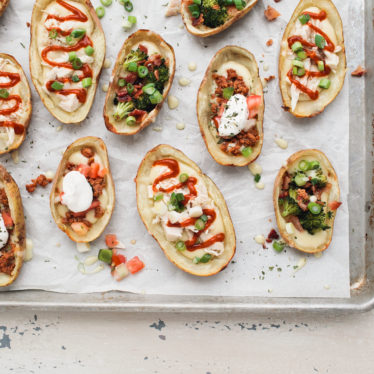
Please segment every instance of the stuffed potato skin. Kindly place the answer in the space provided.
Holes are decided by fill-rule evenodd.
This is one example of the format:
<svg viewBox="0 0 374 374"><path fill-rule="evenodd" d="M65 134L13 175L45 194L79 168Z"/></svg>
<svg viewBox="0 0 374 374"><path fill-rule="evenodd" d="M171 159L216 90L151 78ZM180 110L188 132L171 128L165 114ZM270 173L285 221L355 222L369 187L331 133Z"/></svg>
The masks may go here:
<svg viewBox="0 0 374 374"><path fill-rule="evenodd" d="M0 18L2 15L5 11L5 10L9 4L10 0L0 0Z"/></svg>

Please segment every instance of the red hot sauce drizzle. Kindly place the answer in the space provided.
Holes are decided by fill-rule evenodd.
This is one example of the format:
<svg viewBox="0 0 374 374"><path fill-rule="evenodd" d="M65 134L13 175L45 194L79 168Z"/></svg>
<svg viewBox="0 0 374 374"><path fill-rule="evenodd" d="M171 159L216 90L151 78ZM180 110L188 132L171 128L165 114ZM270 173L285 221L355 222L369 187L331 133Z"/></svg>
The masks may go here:
<svg viewBox="0 0 374 374"><path fill-rule="evenodd" d="M51 66L67 68L68 69L74 70L72 62L59 62L48 60L48 54L55 51L70 52L77 51L88 46L93 46L92 41L86 34L79 42L72 46L67 47L58 45L52 45L45 48L41 53L42 59ZM86 15L78 9L62 0L55 0L61 6L72 12L72 14L62 17L57 15L49 14L45 20L54 19L60 22L70 21L72 20L82 22L87 22L88 19ZM85 103L87 96L87 92L84 88L70 89L54 90L51 85L56 81L49 81L45 84L48 91L58 94L66 96L66 95L75 94L80 103ZM92 70L88 64L84 64L80 70L84 73L79 76L79 81L85 78L92 78L93 75ZM46 27L47 31L55 30L59 35L66 36L70 34L72 30L64 31L59 28L52 27L48 28ZM72 78L60 78L56 80L62 83L74 83Z"/></svg>
<svg viewBox="0 0 374 374"><path fill-rule="evenodd" d="M9 108L4 109L0 109L0 115L5 115L3 116L9 115L18 111L21 104L22 104L22 98L18 95L10 95L6 98L0 98L1 101L15 101L14 105ZM0 72L0 77L5 77L9 79L9 82L0 83L0 89L8 89L13 87L17 85L20 81L20 76L18 73L6 72ZM0 127L9 127L13 128L16 135L21 135L24 131L24 127L23 125L10 120L0 121Z"/></svg>
<svg viewBox="0 0 374 374"><path fill-rule="evenodd" d="M183 205L186 205L191 198L197 196L197 191L195 187L197 180L195 177L189 177L186 182L182 182L167 188L157 187L160 182L170 178L174 178L178 176L180 171L179 165L177 161L173 159L163 159L154 162L152 166L166 166L169 170L159 176L154 180L152 188L154 192L164 192L168 193L186 186L189 190L189 194L184 197ZM208 219L203 230L193 234L193 238L185 242L187 250L192 251L209 247L217 242L223 242L226 236L222 233L218 234L203 242L199 243L199 239L202 233L212 225L216 218L216 212L212 209L204 209L203 212L208 218ZM172 223L168 220L167 226L172 227L182 227L184 228L191 225L194 225L198 218L189 218L184 221L179 223Z"/></svg>
<svg viewBox="0 0 374 374"><path fill-rule="evenodd" d="M325 62L325 61L317 56L316 52L306 49L307 56L317 64L321 60L324 64L324 71L306 71L305 74L309 77L320 77L327 76L331 73L331 69ZM308 88L304 85L298 80L294 76L291 68L287 75L291 82L293 84L301 91L308 95L311 100L317 100L319 96L319 90L314 91ZM334 53L335 46L331 40L326 33L316 26L309 22L306 24L313 30L317 33L324 37L326 45L323 49ZM295 42L299 42L306 48L312 48L317 47L315 43L308 42L300 36L295 35L288 38L288 44L290 49ZM325 20L327 17L326 11L322 10L321 12L317 13L310 12L306 11L301 14L305 15L309 15L313 19L317 19L321 21Z"/></svg>

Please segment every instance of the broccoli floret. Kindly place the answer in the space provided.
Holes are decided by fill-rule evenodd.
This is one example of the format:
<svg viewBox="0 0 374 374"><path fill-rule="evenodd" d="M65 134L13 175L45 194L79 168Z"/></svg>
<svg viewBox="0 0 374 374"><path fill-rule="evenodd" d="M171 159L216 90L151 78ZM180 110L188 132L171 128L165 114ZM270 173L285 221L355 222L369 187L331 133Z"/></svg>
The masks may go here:
<svg viewBox="0 0 374 374"><path fill-rule="evenodd" d="M322 169L320 167L318 170L317 168L315 175L312 176L311 183L316 186L316 187L321 188L325 187L327 183L327 178L323 173Z"/></svg>
<svg viewBox="0 0 374 374"><path fill-rule="evenodd" d="M330 228L330 226L326 225L326 215L324 211L321 211L321 213L317 215L312 214L311 212L307 211L308 212L303 212L303 213L299 218L301 226L306 230L312 235L322 230L326 230Z"/></svg>
<svg viewBox="0 0 374 374"><path fill-rule="evenodd" d="M119 121L121 120L131 112L134 108L134 106L132 102L119 102L116 108L114 115L115 120Z"/></svg>
<svg viewBox="0 0 374 374"><path fill-rule="evenodd" d="M165 84L169 79L169 69L164 63L158 67L154 68L159 71L158 72L158 81L156 78L154 72L150 72L148 75L147 79L147 83L153 83L155 84L155 88L161 93L163 93L164 88Z"/></svg>
<svg viewBox="0 0 374 374"><path fill-rule="evenodd" d="M292 215L298 216L301 212L301 210L296 201L292 198L288 196L289 197L279 199L279 206L281 207L282 211L282 216L285 217Z"/></svg>
<svg viewBox="0 0 374 374"><path fill-rule="evenodd" d="M146 59L147 56L145 52L144 52L139 49L135 50L131 50L131 51L127 56L123 65L123 66L126 70L131 62L136 62L136 63L145 59Z"/></svg>
<svg viewBox="0 0 374 374"><path fill-rule="evenodd" d="M297 197L297 190L293 188L290 188L288 192L289 192L289 196L294 200L296 201Z"/></svg>
<svg viewBox="0 0 374 374"><path fill-rule="evenodd" d="M134 104L137 109L142 110L149 112L153 110L156 105L152 104L148 95L144 94L138 97L139 98L133 100Z"/></svg>
<svg viewBox="0 0 374 374"><path fill-rule="evenodd" d="M203 16L203 24L211 28L215 28L224 24L228 16L227 9L219 4L218 0L203 0L201 7L201 12Z"/></svg>

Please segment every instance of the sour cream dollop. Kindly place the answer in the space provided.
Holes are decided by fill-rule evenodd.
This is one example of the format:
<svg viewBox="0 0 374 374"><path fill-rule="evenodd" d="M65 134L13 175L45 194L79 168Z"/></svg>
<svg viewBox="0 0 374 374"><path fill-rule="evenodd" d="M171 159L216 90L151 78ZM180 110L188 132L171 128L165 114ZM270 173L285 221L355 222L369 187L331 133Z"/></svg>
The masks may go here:
<svg viewBox="0 0 374 374"><path fill-rule="evenodd" d="M234 136L238 134L244 129L248 129L250 126L250 120L248 120L249 114L246 97L240 94L235 94L230 98L222 115L219 126L218 131L220 136L226 137L230 137Z"/></svg>
<svg viewBox="0 0 374 374"><path fill-rule="evenodd" d="M61 200L63 204L67 205L70 211L75 213L82 212L86 210L91 206L93 199L93 191L91 186L88 182L84 175L77 171L70 171L63 179L63 194Z"/></svg>
<svg viewBox="0 0 374 374"><path fill-rule="evenodd" d="M0 249L4 247L7 243L9 238L9 233L7 229L6 228L2 214L0 214Z"/></svg>

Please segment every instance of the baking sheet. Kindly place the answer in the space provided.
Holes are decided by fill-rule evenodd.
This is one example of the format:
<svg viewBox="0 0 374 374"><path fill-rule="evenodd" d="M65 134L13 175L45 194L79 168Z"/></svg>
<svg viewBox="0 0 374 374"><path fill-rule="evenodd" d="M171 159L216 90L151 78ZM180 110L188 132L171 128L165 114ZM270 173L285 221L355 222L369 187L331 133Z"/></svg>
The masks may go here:
<svg viewBox="0 0 374 374"><path fill-rule="evenodd" d="M283 16L271 24L264 19L263 10L271 1L259 2L251 13L223 34L208 39L196 39L180 27L182 23L179 17L164 19L164 1L137 0L134 4L139 28L148 28L160 33L176 50L177 72L171 93L180 99L180 107L172 111L165 105L155 124L132 138L119 137L106 131L101 115L105 94L99 89L88 119L79 126L64 126L62 131L56 131L60 125L46 110L33 89L34 113L28 137L20 151L21 162L16 165L8 155L2 159L20 186L24 203L28 235L34 242L34 259L25 265L19 278L9 289L41 289L50 291L83 293L116 290L154 294L238 296L307 297L349 297L349 217L346 197L348 193L348 147L349 137L348 79L342 92L326 112L311 120L298 120L282 110L280 96L276 81L271 82L265 92L266 109L264 126L265 136L263 152L258 161L263 167L264 191L257 190L247 168L227 168L216 164L206 150L198 128L195 111L196 93L208 63L218 49L228 44L237 44L247 48L255 54L263 76L276 75L279 40L297 0L281 2L275 5ZM234 262L222 273L207 279L196 278L181 271L169 263L155 242L147 233L136 211L134 179L139 163L147 150L160 143L170 144L180 149L195 161L217 184L225 196L236 230L238 247ZM106 233L116 233L125 244L128 257L138 255L146 264L145 270L118 283L112 280L108 269L94 275L84 275L78 272L75 246L55 225L50 215L48 198L49 190L40 190L30 197L23 186L41 172L56 169L62 153L66 146L79 137L88 135L101 136L108 145L112 171L116 185L117 201L115 212ZM331 247L319 258L300 254L290 248L280 255L270 249L265 250L252 239L258 234L266 234L276 225L272 205L272 187L276 173L286 159L295 151L312 147L319 148L327 154L339 175L343 205L337 214L335 235ZM28 51L29 31L25 23L30 20L33 1L17 0L17 7L14 1L1 21L0 43L2 51L14 54L28 73ZM127 34L121 28L122 19L126 15L118 3L113 2L102 22L107 38L107 55L113 62ZM93 255L104 245L103 240L96 240L89 254L78 255L80 259ZM289 148L283 151L275 145L274 139L281 136L289 142ZM344 20L348 5L342 0L335 2ZM191 78L191 85L182 88L177 84L180 77ZM109 81L110 69L103 71L100 85ZM188 72L187 66L190 61L197 62L197 71ZM179 121L186 124L185 130L179 131L175 126ZM298 271L293 268L306 258L306 265ZM271 37L274 41L273 47L266 47L265 43Z"/></svg>

